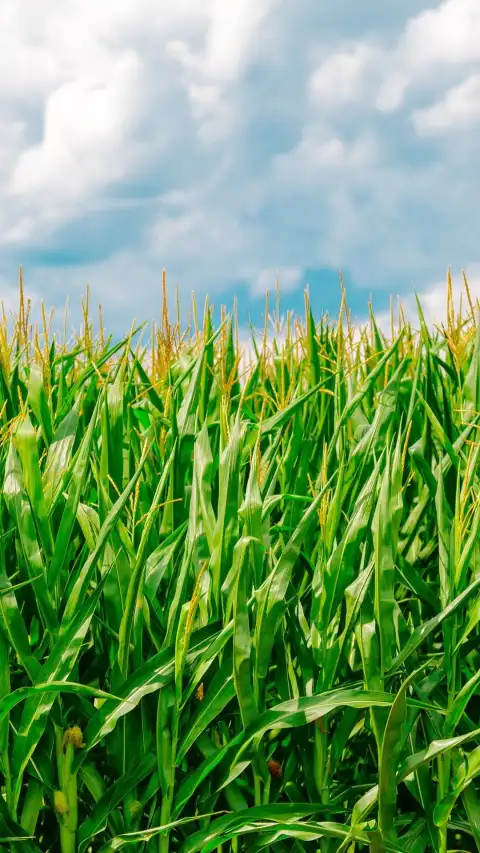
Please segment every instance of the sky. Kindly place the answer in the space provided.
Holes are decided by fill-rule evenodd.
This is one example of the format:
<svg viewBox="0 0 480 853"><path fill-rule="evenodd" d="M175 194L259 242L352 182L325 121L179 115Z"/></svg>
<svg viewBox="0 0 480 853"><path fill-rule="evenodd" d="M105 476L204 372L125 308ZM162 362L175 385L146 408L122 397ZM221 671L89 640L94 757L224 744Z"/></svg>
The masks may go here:
<svg viewBox="0 0 480 853"><path fill-rule="evenodd" d="M400 296L409 311L418 291L431 317L443 319L446 269L451 266L456 282L465 268L474 293L480 295L480 0L397 0L174 0L51 0L46 5L27 0L2 0L0 9L0 296L8 308L15 305L18 267L22 263L26 290L34 301L61 309L68 298L74 317L87 284L112 330L128 329L134 317L142 320L160 316L162 268L166 268L170 292L178 285L182 307L187 305L193 289L201 302L207 293L215 306L237 299L241 323L261 318L266 288L273 291L279 275L283 310L302 311L304 286L308 283L314 310L336 312L342 271L353 316L365 317L370 297L379 313L386 310L391 295Z"/></svg>

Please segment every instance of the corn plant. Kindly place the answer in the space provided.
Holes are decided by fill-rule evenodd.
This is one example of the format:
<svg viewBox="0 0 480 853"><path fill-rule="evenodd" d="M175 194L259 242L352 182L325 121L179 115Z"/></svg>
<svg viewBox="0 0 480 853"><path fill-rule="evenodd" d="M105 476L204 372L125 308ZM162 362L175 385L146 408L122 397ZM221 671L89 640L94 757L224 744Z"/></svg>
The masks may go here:
<svg viewBox="0 0 480 853"><path fill-rule="evenodd" d="M480 850L480 538L480 322L465 281L466 310L456 311L449 281L447 319L440 327L428 327L419 305L416 329L399 313L387 335L372 316L362 329L351 325L344 299L337 319L314 319L307 297L304 318L275 319L260 338L253 335L250 367L244 367L234 321L225 315L215 329L209 304L189 331L169 319L164 279L164 310L147 346L135 327L122 342L95 333L86 302L82 332L69 342L54 334L45 313L40 328L32 324L21 288L18 317L0 325L0 781L0 850L24 853L115 851L127 847L143 853L257 851L340 853Z"/></svg>

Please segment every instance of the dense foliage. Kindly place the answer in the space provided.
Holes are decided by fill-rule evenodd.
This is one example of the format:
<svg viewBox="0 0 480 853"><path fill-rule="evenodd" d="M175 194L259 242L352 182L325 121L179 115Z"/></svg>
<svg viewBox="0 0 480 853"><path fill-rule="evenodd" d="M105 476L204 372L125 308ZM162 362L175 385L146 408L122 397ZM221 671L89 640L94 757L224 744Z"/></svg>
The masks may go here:
<svg viewBox="0 0 480 853"><path fill-rule="evenodd" d="M35 853L131 849L148 853L268 850L283 852L480 850L480 646L480 325L477 308L466 298L467 312L456 313L449 290L448 317L441 328L428 328L419 307L416 331L400 316L386 337L372 318L363 330L350 327L344 303L338 320L315 322L307 301L304 321L289 318L255 341L250 368L241 361L234 324L226 318L215 331L207 305L202 326L185 335L166 313L145 350L135 330L120 344L93 332L87 312L81 336L68 345L30 324L23 298L15 326L0 328L0 525L0 849Z"/></svg>

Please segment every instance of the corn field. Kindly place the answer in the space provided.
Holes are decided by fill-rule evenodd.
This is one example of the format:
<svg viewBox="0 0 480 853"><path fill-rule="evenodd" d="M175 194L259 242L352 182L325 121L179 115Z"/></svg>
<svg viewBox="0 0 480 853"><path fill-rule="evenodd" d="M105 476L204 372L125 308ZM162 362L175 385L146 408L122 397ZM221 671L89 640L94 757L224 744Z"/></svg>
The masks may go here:
<svg viewBox="0 0 480 853"><path fill-rule="evenodd" d="M131 330L119 343L95 328L86 302L82 332L69 342L52 333L49 318L34 326L21 289L18 317L0 324L0 784L0 851L27 853L108 853L126 848L143 853L251 853L258 850L299 853L414 853L480 850L480 321L465 281L464 309L456 310L449 281L447 317L435 329L425 322L420 305L412 326L399 311L386 335L372 315L364 328L352 327L344 299L338 319L314 319L307 297L304 318L273 318L272 330L252 339L250 367L243 363L234 320L224 314L215 329L209 304L185 332L164 306L158 327Z"/></svg>

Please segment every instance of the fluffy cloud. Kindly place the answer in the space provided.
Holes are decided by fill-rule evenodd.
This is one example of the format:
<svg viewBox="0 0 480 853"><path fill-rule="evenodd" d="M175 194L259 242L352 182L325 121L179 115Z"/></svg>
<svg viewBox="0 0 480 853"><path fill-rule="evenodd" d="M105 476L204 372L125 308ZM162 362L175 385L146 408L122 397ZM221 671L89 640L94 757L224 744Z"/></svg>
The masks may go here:
<svg viewBox="0 0 480 853"><path fill-rule="evenodd" d="M436 87L440 78L449 79L450 75L463 72L469 65L480 61L480 44L476 35L480 30L480 7L476 0L445 0L434 8L423 11L408 21L395 49L389 56L385 55L387 73L378 95L377 104L382 110L393 111L401 106L409 90L420 88Z"/></svg>
<svg viewBox="0 0 480 853"><path fill-rule="evenodd" d="M423 11L408 22L400 42L400 50L410 62L418 67L423 67L433 64L462 64L480 59L480 47L477 36L480 26L480 8L476 0L445 0L434 8Z"/></svg>
<svg viewBox="0 0 480 853"><path fill-rule="evenodd" d="M361 286L395 291L424 288L423 282L439 275L447 265L475 264L479 258L471 222L478 222L476 199L470 188L478 185L476 164L480 148L474 129L480 114L480 49L476 33L480 31L480 5L474 0L446 0L432 9L422 9L405 20L400 30L387 33L369 29L360 37L349 41L344 38L314 65L309 78L310 111L296 145L273 159L277 203L285 205L287 197L296 200L295 211L301 209L306 226L317 233L317 263L320 257L332 267L347 266Z"/></svg>
<svg viewBox="0 0 480 853"><path fill-rule="evenodd" d="M480 122L480 73L472 75L458 85L450 89L439 101L424 109L414 112L412 118L414 126L420 135L455 134L462 130L469 129Z"/></svg>
<svg viewBox="0 0 480 853"><path fill-rule="evenodd" d="M240 78L260 46L259 31L275 4L275 0L246 0L228 4L221 0L214 0L208 5L208 24L204 43L200 50L194 50L188 42L181 40L170 41L167 46L168 54L177 60L183 71L194 116L200 122L200 134L208 139L222 137L232 130L238 116L227 96L228 91Z"/></svg>
<svg viewBox="0 0 480 853"><path fill-rule="evenodd" d="M216 119L221 119L221 101L227 89L239 80L255 47L255 33L274 3L270 0L262 3L240 0L225 14L225 5L217 0L201 3L196 0L183 0L162 10L149 0L95 3L90 0L52 3L40 16L25 0L6 0L0 12L0 70L3 63L5 73L0 75L0 110L22 116L8 124L9 135L24 133L12 163L12 151L7 152L7 197L11 198L19 218L3 235L3 241L24 241L34 237L35 227L41 228L42 236L67 218L81 215L83 203L104 193L105 189L141 172L150 154L174 154L174 150L162 151L160 133L163 123L177 120L160 111L170 106L170 93L190 98L194 118L202 122L217 110ZM152 109L159 110L154 123L150 115Z"/></svg>
<svg viewBox="0 0 480 853"><path fill-rule="evenodd" d="M402 31L388 43L370 32L364 38L353 41L323 59L313 73L310 80L311 92L325 105L352 102L362 99L372 101L377 109L389 113L400 109L410 91L436 89L442 80L448 81L455 73L464 74L472 64L480 63L480 43L477 35L480 30L480 4L475 0L445 0L435 7L423 10L406 21Z"/></svg>
<svg viewBox="0 0 480 853"><path fill-rule="evenodd" d="M63 83L47 97L45 105L43 138L40 143L28 147L20 154L11 178L10 189L11 194L41 205L43 209L63 203L77 203L105 185L124 177L129 164L129 139L135 124L140 72L140 61L134 52L127 52L101 75Z"/></svg>
<svg viewBox="0 0 480 853"><path fill-rule="evenodd" d="M329 106L337 106L342 103L350 103L359 99L363 93L365 78L369 69L376 60L377 54L374 48L367 44L361 42L342 52L335 53L328 57L314 70L309 82L310 93L314 103L322 107Z"/></svg>
<svg viewBox="0 0 480 853"><path fill-rule="evenodd" d="M4 0L0 8L0 292L10 299L15 266L22 261L32 290L59 305L81 292L89 281L116 321L152 314L163 265L185 295L193 289L227 299L238 284L255 301L279 273L283 291L293 299L307 269L345 268L359 288L405 293L439 279L446 267L478 264L476 192L479 145L475 129L480 115L480 5L477 0L423 0L381 5L368 0L357 10L346 0L329 5L307 0L292 4L271 0L184 0L161 6L153 0L54 0L41 10L26 0Z"/></svg>

